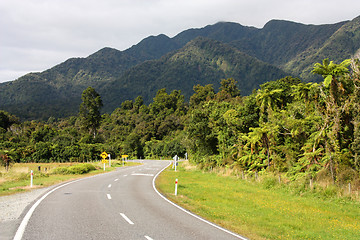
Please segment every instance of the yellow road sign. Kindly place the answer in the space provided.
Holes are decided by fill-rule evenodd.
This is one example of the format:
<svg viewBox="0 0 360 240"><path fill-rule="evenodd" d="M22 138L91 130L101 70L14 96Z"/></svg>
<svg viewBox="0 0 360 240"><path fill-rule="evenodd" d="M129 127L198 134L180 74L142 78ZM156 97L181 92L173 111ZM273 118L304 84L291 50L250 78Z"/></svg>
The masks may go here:
<svg viewBox="0 0 360 240"><path fill-rule="evenodd" d="M122 158L127 158L129 156L127 155L122 155Z"/></svg>
<svg viewBox="0 0 360 240"><path fill-rule="evenodd" d="M105 152L103 152L99 155L104 159L106 159L108 156L109 155Z"/></svg>
<svg viewBox="0 0 360 240"><path fill-rule="evenodd" d="M108 160L104 160L104 159L100 162L104 163L108 163Z"/></svg>

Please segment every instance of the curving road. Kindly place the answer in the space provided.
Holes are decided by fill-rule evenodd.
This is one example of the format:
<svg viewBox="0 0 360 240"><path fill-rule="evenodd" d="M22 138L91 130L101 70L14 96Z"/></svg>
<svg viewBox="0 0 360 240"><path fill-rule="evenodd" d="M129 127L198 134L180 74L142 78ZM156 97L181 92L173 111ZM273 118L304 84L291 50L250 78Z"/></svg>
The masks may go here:
<svg viewBox="0 0 360 240"><path fill-rule="evenodd" d="M54 189L34 204L20 226L14 239L79 239L98 239L145 239L149 240L170 239L246 239L238 235L223 230L200 219L173 205L156 192L153 186L153 178L170 163L166 161L142 161L144 165L124 168L113 172L79 180L66 184Z"/></svg>

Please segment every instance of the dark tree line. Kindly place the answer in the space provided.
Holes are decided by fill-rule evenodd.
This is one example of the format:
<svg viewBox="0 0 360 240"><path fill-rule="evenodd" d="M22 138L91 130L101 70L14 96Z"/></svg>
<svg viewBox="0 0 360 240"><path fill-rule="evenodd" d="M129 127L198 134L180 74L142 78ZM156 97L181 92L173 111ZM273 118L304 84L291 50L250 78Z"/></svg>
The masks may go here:
<svg viewBox="0 0 360 240"><path fill-rule="evenodd" d="M175 90L169 93L164 89L160 89L149 105L145 105L142 97L138 96L135 100L128 100L110 114L100 115L101 98L94 89L88 88L83 93L79 116L56 120L21 122L7 112L0 112L0 144L1 154L14 162L85 161L100 159L99 155L103 150L116 157L126 154L134 158L170 158L176 154L183 157L187 151L193 162L204 168L227 166L249 172L268 171L287 174L290 179L326 175L334 182L344 182L359 179L360 165L359 129L360 115L360 101L359 62L349 60L336 64L327 60L314 65L313 73L320 75L325 79L322 83L306 83L297 78L288 77L263 84L249 96L241 96L234 79L222 79L220 89L217 93L212 85L194 85L194 92L188 104L179 90Z"/></svg>

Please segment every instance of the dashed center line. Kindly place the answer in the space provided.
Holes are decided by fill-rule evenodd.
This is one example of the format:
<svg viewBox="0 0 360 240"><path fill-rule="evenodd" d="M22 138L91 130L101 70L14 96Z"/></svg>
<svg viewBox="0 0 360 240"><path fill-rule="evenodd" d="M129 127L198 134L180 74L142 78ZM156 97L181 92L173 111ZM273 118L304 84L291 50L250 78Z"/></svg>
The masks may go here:
<svg viewBox="0 0 360 240"><path fill-rule="evenodd" d="M114 180L115 182L119 180L120 179L116 179Z"/></svg>
<svg viewBox="0 0 360 240"><path fill-rule="evenodd" d="M146 235L144 237L148 240L154 240L152 238Z"/></svg>
<svg viewBox="0 0 360 240"><path fill-rule="evenodd" d="M109 183L108 188L111 188L112 184L110 184Z"/></svg>
<svg viewBox="0 0 360 240"><path fill-rule="evenodd" d="M112 199L110 194L107 194L107 197L109 200Z"/></svg>
<svg viewBox="0 0 360 240"><path fill-rule="evenodd" d="M120 214L129 224L133 225L134 224L124 213L120 213Z"/></svg>

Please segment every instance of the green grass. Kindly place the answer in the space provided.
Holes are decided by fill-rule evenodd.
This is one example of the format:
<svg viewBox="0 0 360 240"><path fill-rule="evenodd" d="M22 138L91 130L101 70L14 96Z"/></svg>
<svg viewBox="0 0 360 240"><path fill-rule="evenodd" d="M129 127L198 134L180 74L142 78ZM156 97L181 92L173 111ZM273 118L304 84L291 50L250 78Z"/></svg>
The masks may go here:
<svg viewBox="0 0 360 240"><path fill-rule="evenodd" d="M32 189L51 186L63 182L98 174L104 173L103 164L99 162L93 162L92 165L96 168L84 174L83 167L78 167L85 164L73 163L23 163L15 164L10 169L7 173L4 168L0 172L0 196L15 194L16 193L28 191ZM112 160L112 167L110 167L106 164L105 172L113 171L118 167L122 167L121 161ZM33 188L30 188L30 171L33 170ZM125 166L137 165L140 163L127 162ZM41 166L41 172L38 171L38 166ZM86 168L87 171L88 166Z"/></svg>
<svg viewBox="0 0 360 240"><path fill-rule="evenodd" d="M260 184L227 176L220 176L214 173L205 173L194 168L179 166L178 173L171 169L166 170L157 178L157 186L163 194L186 208L215 223L251 239L360 239L360 206L359 202L343 200L325 199L310 195L302 196L296 195L282 188L267 188ZM174 185L176 177L179 179L178 190L178 195L174 196Z"/></svg>

